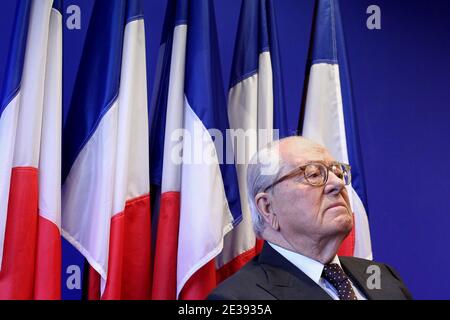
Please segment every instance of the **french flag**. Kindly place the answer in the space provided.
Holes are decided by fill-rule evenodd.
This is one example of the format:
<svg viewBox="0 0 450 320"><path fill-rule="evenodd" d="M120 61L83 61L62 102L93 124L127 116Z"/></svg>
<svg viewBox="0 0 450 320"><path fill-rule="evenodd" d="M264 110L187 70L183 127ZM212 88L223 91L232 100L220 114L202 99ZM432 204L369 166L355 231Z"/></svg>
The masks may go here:
<svg viewBox="0 0 450 320"><path fill-rule="evenodd" d="M62 197L62 235L83 254L92 268L89 274L89 298L114 299L149 299L151 295L151 235L149 179L148 117L147 106L145 39L142 5L141 0L97 0L94 5L70 106L63 130Z"/></svg>
<svg viewBox="0 0 450 320"><path fill-rule="evenodd" d="M62 100L62 26L61 1L46 0L24 1L18 3L6 74L4 81L0 111L0 259L1 263L0 278L0 299L61 299L61 242L60 231L61 211L60 192Z"/></svg>
<svg viewBox="0 0 450 320"><path fill-rule="evenodd" d="M274 10L272 0L243 0L242 2L233 59L228 97L228 112L231 128L237 130L242 129L244 134L233 140L237 165L241 205L243 212L243 221L231 232L225 238L225 247L219 258L221 279L224 279L239 269L254 256L258 253L262 244L262 240L256 240L252 225L247 197L246 174L246 165L254 153L275 138L281 138L287 135L286 116L280 65L277 32Z"/></svg>
<svg viewBox="0 0 450 320"><path fill-rule="evenodd" d="M338 1L334 0L316 0L309 55L310 60L309 77L306 78L307 88L303 103L303 135L324 145L338 161L349 163L352 168L352 184L348 189L355 222L353 230L341 246L338 254L355 256L367 259L372 259L370 232L366 210L367 203L360 150L360 145L355 110L352 103L351 86L346 57L344 40Z"/></svg>
<svg viewBox="0 0 450 320"><path fill-rule="evenodd" d="M160 206L156 241L152 299L204 299L217 284L217 273L216 258L223 249L223 238L242 218L236 172L231 144L226 144L228 121L220 64L213 2L208 0L176 0L168 3L159 59L157 86L155 90L155 112L152 131L152 182L161 186Z"/></svg>

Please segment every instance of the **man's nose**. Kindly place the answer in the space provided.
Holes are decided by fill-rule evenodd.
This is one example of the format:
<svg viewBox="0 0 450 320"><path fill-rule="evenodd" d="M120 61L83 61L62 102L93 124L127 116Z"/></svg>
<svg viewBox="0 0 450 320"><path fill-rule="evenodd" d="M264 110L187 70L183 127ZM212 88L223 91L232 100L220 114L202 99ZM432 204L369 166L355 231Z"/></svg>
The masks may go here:
<svg viewBox="0 0 450 320"><path fill-rule="evenodd" d="M339 194L345 186L345 184L343 180L337 176L331 171L330 172L329 170L327 183L325 185L325 193L329 194Z"/></svg>

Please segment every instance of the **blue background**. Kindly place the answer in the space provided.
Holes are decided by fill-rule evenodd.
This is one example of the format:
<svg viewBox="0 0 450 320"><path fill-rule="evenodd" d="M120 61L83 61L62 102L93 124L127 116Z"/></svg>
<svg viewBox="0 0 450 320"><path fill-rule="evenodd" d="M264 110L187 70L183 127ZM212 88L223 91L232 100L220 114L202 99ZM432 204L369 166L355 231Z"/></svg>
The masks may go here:
<svg viewBox="0 0 450 320"><path fill-rule="evenodd" d="M359 129L366 181L374 259L391 265L399 271L416 299L450 299L450 280L446 275L450 270L450 131L450 2L443 0L374 0L340 0L340 4L356 113ZM301 100L313 10L313 0L275 0L274 4L278 27L285 95L289 111L289 131L296 132ZM73 4L81 7L81 30L68 30L65 25L68 15L64 12L64 114L67 110L93 4L93 0L65 0L63 9ZM229 82L232 56L241 0L214 0L225 87ZM166 0L144 0L147 43L147 70L149 102L152 92L157 54L162 29ZM3 77L17 0L3 1L0 16L0 83ZM66 267L76 263L82 270L83 258L64 241L62 282L64 299L80 299L82 290L68 290L66 286ZM381 9L381 30L366 29L367 6L377 4Z"/></svg>

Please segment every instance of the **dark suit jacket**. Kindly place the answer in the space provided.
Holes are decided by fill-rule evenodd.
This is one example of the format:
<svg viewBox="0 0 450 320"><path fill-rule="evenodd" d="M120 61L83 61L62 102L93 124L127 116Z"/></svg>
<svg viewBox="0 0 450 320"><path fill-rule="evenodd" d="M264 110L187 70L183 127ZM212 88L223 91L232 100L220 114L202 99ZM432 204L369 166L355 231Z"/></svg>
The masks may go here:
<svg viewBox="0 0 450 320"><path fill-rule="evenodd" d="M328 300L332 299L323 289L305 274L276 251L269 244L265 243L261 254L245 265L242 269L219 285L207 298L211 300L271 300L275 299L286 300L306 299L311 300ZM411 295L398 274L389 266L371 261L352 257L339 257L342 267L353 283L368 299L394 299L399 300L412 299ZM381 289L368 289L367 280L373 273L367 273L367 268L371 265L377 265L381 271Z"/></svg>

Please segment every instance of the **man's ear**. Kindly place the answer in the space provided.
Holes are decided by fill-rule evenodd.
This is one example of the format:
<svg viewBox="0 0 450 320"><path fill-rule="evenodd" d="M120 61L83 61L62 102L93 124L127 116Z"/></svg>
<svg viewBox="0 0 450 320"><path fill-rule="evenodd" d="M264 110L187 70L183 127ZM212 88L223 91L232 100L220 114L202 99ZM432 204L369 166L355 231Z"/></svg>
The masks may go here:
<svg viewBox="0 0 450 320"><path fill-rule="evenodd" d="M267 225L271 226L274 230L278 231L279 227L278 218L273 210L273 208L269 194L264 192L260 192L262 193L258 193L255 197L255 203L260 215L261 215Z"/></svg>

